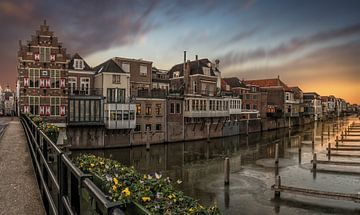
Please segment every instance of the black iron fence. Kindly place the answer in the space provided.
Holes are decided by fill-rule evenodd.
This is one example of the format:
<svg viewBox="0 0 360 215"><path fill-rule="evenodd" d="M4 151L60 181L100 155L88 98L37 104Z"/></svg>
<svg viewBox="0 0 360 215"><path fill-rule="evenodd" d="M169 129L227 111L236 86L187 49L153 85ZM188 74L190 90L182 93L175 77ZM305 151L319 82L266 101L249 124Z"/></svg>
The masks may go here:
<svg viewBox="0 0 360 215"><path fill-rule="evenodd" d="M27 116L23 115L21 121L25 131L31 155L45 210L47 214L107 214L111 215L124 214L118 203L109 201L106 195L93 183L91 175L85 174L78 168L74 165L68 155L50 140Z"/></svg>

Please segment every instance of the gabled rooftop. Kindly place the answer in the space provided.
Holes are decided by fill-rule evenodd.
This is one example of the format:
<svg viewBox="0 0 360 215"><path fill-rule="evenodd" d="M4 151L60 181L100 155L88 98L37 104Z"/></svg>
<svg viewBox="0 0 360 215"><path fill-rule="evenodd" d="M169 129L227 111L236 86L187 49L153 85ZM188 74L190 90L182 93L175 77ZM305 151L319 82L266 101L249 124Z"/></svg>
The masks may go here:
<svg viewBox="0 0 360 215"><path fill-rule="evenodd" d="M85 71L89 71L93 70L81 56L77 53L75 53L72 57L69 64L69 69L71 69L75 70L74 65L73 67L74 63L74 60L77 59L83 60L84 64L84 68L83 70ZM81 71L82 71L82 70L78 70Z"/></svg>
<svg viewBox="0 0 360 215"><path fill-rule="evenodd" d="M97 74L100 73L104 72L115 73L127 73L113 60L115 59L110 59L102 63L94 68L95 69Z"/></svg>
<svg viewBox="0 0 360 215"><path fill-rule="evenodd" d="M277 87L281 87L286 91L292 91L285 83L280 80L280 78L275 78L273 79L267 79L249 80L248 80L243 81L247 84L256 85L262 88Z"/></svg>
<svg viewBox="0 0 360 215"><path fill-rule="evenodd" d="M240 80L236 77L232 77L228 78L223 78L222 80L232 88L247 88L247 86Z"/></svg>

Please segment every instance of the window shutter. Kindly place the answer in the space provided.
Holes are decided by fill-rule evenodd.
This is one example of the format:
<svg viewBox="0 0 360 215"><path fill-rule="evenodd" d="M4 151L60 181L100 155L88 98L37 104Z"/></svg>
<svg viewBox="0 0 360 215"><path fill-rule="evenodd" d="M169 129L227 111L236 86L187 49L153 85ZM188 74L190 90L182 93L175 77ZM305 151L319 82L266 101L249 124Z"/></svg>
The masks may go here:
<svg viewBox="0 0 360 215"><path fill-rule="evenodd" d="M41 116L45 114L45 106L40 106L40 114Z"/></svg>
<svg viewBox="0 0 360 215"><path fill-rule="evenodd" d="M60 106L60 115L63 116L65 115L65 106Z"/></svg>
<svg viewBox="0 0 360 215"><path fill-rule="evenodd" d="M47 88L50 88L50 79L48 78L46 79L45 80L45 84Z"/></svg>
<svg viewBox="0 0 360 215"><path fill-rule="evenodd" d="M29 87L29 78L28 77L24 77L24 87Z"/></svg>
<svg viewBox="0 0 360 215"><path fill-rule="evenodd" d="M34 60L39 61L40 59L40 54L39 53L35 53L34 56Z"/></svg>
<svg viewBox="0 0 360 215"><path fill-rule="evenodd" d="M45 87L45 80L46 79L42 78L40 80L40 86L41 88Z"/></svg>
<svg viewBox="0 0 360 215"><path fill-rule="evenodd" d="M66 79L62 78L60 80L60 86L61 88L65 88L65 80Z"/></svg>
<svg viewBox="0 0 360 215"><path fill-rule="evenodd" d="M53 61L57 60L56 59L56 55L55 54L51 54L50 56L50 60Z"/></svg>
<svg viewBox="0 0 360 215"><path fill-rule="evenodd" d="M45 106L45 115L50 116L51 112L50 110L50 106Z"/></svg>
<svg viewBox="0 0 360 215"><path fill-rule="evenodd" d="M29 106L25 105L23 107L23 112L25 113L29 113Z"/></svg>

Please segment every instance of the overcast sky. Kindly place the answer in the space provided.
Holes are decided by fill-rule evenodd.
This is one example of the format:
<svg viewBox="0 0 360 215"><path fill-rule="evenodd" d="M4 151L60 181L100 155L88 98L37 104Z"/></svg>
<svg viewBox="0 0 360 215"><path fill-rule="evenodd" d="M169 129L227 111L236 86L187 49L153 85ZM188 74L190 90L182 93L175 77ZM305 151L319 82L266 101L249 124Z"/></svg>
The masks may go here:
<svg viewBox="0 0 360 215"><path fill-rule="evenodd" d="M145 1L137 0L61 0L0 0L0 22L2 31L0 35L0 57L1 61L0 82L2 86L9 84L14 86L17 74L16 67L18 40L27 41L45 19L70 54L79 53L90 65L94 66L114 56L144 59L154 61L153 65L162 69L170 69L172 65L179 63L183 60L183 51L187 50L189 59L194 59L196 54L201 58L219 59L223 77L237 76L242 79L274 78L278 76L290 86L298 86L305 91L315 91L322 95L332 94L352 102L360 103L360 1L356 0L315 0L242 0L231 1L209 0L149 0Z"/></svg>

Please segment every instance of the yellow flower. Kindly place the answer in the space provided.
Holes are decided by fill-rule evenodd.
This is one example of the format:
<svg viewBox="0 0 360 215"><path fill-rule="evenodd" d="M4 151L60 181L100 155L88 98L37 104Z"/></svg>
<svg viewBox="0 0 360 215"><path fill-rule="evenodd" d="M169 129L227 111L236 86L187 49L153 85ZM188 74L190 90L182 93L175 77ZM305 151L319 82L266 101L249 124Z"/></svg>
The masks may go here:
<svg viewBox="0 0 360 215"><path fill-rule="evenodd" d="M145 202L150 201L152 199L149 197L142 197L142 201Z"/></svg>
<svg viewBox="0 0 360 215"><path fill-rule="evenodd" d="M147 179L147 175L144 175L143 178L146 179Z"/></svg>
<svg viewBox="0 0 360 215"><path fill-rule="evenodd" d="M118 179L117 178L113 178L114 184L117 185L118 183Z"/></svg>
<svg viewBox="0 0 360 215"><path fill-rule="evenodd" d="M116 185L113 185L112 188L115 192L117 192L117 188Z"/></svg>
<svg viewBox="0 0 360 215"><path fill-rule="evenodd" d="M123 191L122 189L122 193L121 191L122 195L124 195L126 197L130 196L131 194L131 193L128 187L126 187Z"/></svg>
<svg viewBox="0 0 360 215"><path fill-rule="evenodd" d="M90 166L93 167L96 165L92 163L91 162Z"/></svg>
<svg viewBox="0 0 360 215"><path fill-rule="evenodd" d="M194 212L194 209L193 208L189 208L189 212Z"/></svg>

